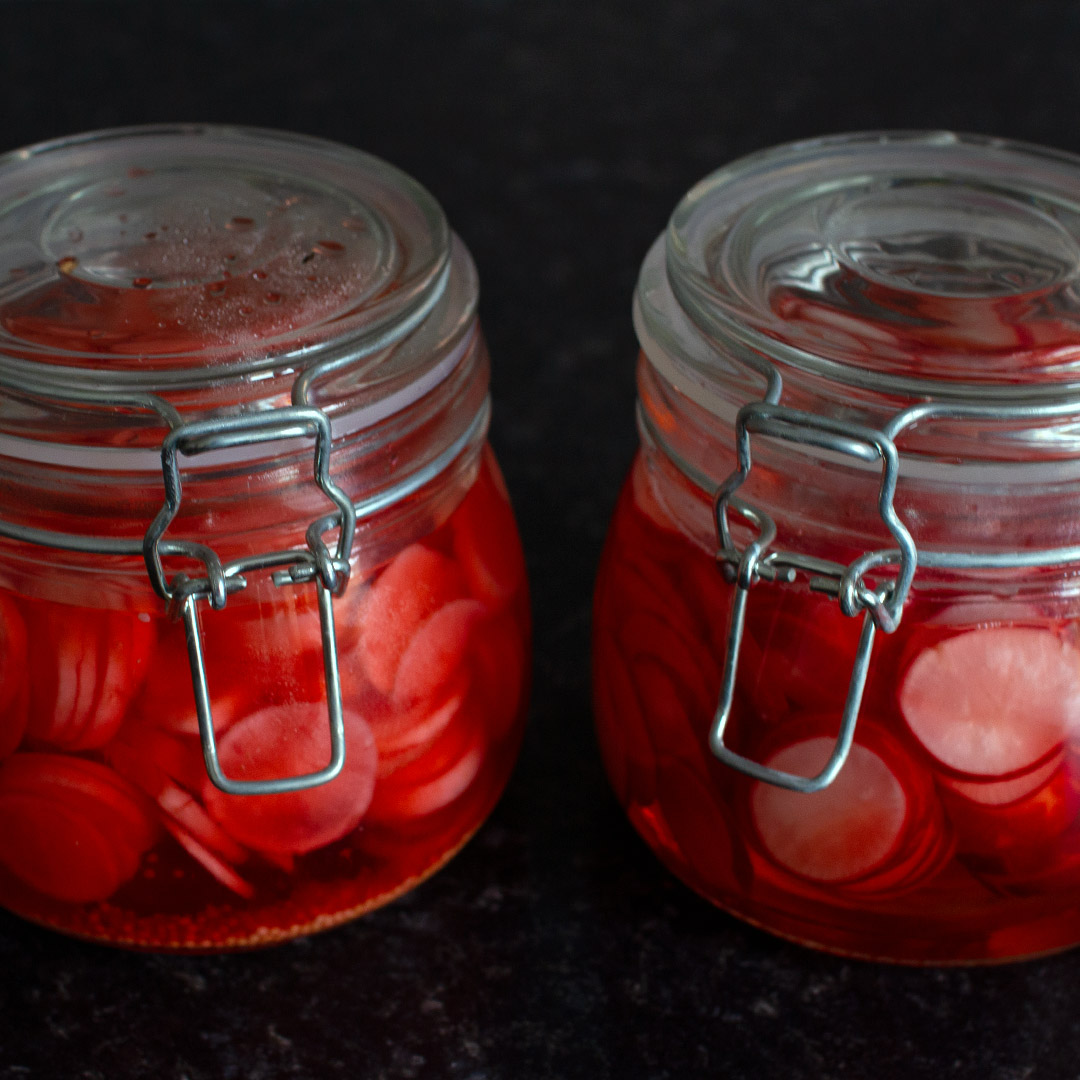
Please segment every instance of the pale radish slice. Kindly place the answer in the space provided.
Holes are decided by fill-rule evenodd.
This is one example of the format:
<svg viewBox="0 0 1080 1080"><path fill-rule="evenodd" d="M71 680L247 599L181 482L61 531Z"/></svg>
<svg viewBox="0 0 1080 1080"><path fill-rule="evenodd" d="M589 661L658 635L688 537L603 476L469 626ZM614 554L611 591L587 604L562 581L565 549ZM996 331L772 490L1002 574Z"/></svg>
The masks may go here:
<svg viewBox="0 0 1080 1080"><path fill-rule="evenodd" d="M900 689L900 707L909 728L928 753L944 767L967 778L1002 777L1024 773L1058 750L1068 734L1080 725L1080 653L1049 630L1023 627L999 627L972 631L947 638L919 653L908 669Z"/></svg>
<svg viewBox="0 0 1080 1080"><path fill-rule="evenodd" d="M27 673L27 634L24 620L14 601L0 592L0 761L16 750L22 739L28 720L29 688Z"/></svg>
<svg viewBox="0 0 1080 1080"><path fill-rule="evenodd" d="M990 806L1002 806L1014 803L1034 793L1047 783L1061 765L1065 756L1063 750L1052 756L1044 763L1017 777L1005 780L975 781L961 780L951 776L943 776L940 781L947 787L973 801Z"/></svg>
<svg viewBox="0 0 1080 1080"><path fill-rule="evenodd" d="M371 801L377 769L377 751L369 725L354 712L345 711L346 762L340 774L331 782L295 792L269 795L229 795L205 780L202 787L203 802L213 819L237 841L256 850L296 854L309 852L344 837L360 823ZM330 734L325 704L310 703L289 708L267 707L237 722L220 741L219 756L224 775L237 780L264 780L312 773L326 766L330 757Z"/></svg>
<svg viewBox="0 0 1080 1080"><path fill-rule="evenodd" d="M360 630L356 654L367 677L381 693L392 693L401 658L418 629L432 614L452 601L463 598L468 590L459 567L445 555L415 543L401 551L380 574L360 601L357 611Z"/></svg>
<svg viewBox="0 0 1080 1080"><path fill-rule="evenodd" d="M363 714L371 729L378 752L378 777L385 777L424 752L455 719L463 704L463 693L456 691L440 704L434 706L424 702L407 709L382 704L381 708L365 710Z"/></svg>
<svg viewBox="0 0 1080 1080"><path fill-rule="evenodd" d="M525 562L511 506L503 493L504 487L493 482L493 477L499 474L493 456L488 455L477 479L461 504L450 518L454 554L466 577L471 595L496 609L506 606L525 583Z"/></svg>
<svg viewBox="0 0 1080 1080"><path fill-rule="evenodd" d="M881 757L861 744L855 742L840 773L831 785L813 794L800 793L756 781L751 796L752 819L761 844L774 861L791 872L820 883L837 883L858 878L882 866L894 851L903 834L907 815L907 800L899 780ZM771 756L766 764L781 771L813 777L826 765L836 740L829 737L815 737L791 744Z"/></svg>
<svg viewBox="0 0 1080 1080"><path fill-rule="evenodd" d="M428 815L446 807L466 791L480 772L486 752L485 728L479 718L459 710L452 725L448 727L426 754L398 770L377 785L369 812L370 821L382 823L407 820Z"/></svg>
<svg viewBox="0 0 1080 1080"><path fill-rule="evenodd" d="M220 883L244 899L250 899L254 894L254 887L225 862L205 846L185 828L177 822L171 819L165 821L165 827L191 856Z"/></svg>
<svg viewBox="0 0 1080 1080"><path fill-rule="evenodd" d="M157 803L171 820L181 826L200 843L232 864L243 862L249 857L249 851L234 840L210 818L203 806L194 799L192 795L173 785L167 785L158 796Z"/></svg>
<svg viewBox="0 0 1080 1080"><path fill-rule="evenodd" d="M435 612L418 628L402 654L395 676L393 698L398 704L409 705L434 698L463 669L473 636L486 618L489 608L478 600L463 599L450 602Z"/></svg>

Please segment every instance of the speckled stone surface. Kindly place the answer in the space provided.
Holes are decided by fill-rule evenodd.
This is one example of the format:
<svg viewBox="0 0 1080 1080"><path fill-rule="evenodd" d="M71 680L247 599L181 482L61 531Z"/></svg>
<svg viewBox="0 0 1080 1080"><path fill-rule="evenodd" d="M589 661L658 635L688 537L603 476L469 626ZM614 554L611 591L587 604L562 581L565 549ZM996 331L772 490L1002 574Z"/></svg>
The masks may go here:
<svg viewBox="0 0 1080 1080"><path fill-rule="evenodd" d="M790 138L852 128L945 126L1022 137L1080 151L1080 4L1038 0L1006 7L940 0L650 0L347 3L9 0L0 5L0 146L12 147L80 129L159 120L232 121L308 131L361 146L401 165L433 190L477 258L483 283L482 315L495 360L493 437L520 515L535 595L536 669L531 725L517 772L491 821L448 868L398 903L344 929L256 954L185 958L129 954L70 941L0 915L0 1080L455 1078L462 1080L672 1080L690 1077L892 1080L1055 1080L1080 1076L1080 953L994 969L903 970L821 956L772 939L717 912L670 878L629 828L606 787L591 732L587 653L590 585L616 490L634 448L630 295L640 259L680 194L707 171L742 152Z"/></svg>

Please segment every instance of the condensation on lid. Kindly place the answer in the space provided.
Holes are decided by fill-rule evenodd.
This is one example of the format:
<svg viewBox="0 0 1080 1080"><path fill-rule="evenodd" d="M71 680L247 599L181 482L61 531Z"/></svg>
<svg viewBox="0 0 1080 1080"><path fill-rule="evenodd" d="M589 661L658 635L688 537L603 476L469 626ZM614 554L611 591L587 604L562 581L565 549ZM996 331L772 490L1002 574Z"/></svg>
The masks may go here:
<svg viewBox="0 0 1080 1080"><path fill-rule="evenodd" d="M1031 385L1080 382L1080 158L1036 147L971 136L899 133L845 136L805 142L755 154L713 174L691 190L673 215L666 239L667 274L690 318L744 345L828 378L883 389L950 383L954 392L1021 383Z"/></svg>
<svg viewBox="0 0 1080 1080"><path fill-rule="evenodd" d="M451 251L449 228L439 207L423 188L388 164L353 149L311 138L214 126L124 129L46 144L0 157L0 370L6 362L25 372L27 361L63 370L65 378L168 388L226 372L249 374L281 365L281 357L299 355L311 363L322 347L339 347L374 332L421 302L442 279Z"/></svg>

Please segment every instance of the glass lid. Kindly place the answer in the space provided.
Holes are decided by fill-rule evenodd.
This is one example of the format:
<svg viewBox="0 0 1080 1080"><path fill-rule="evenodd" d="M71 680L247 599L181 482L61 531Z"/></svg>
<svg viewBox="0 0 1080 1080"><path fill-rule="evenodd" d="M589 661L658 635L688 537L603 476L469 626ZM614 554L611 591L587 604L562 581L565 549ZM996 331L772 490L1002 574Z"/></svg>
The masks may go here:
<svg viewBox="0 0 1080 1080"><path fill-rule="evenodd" d="M284 356L302 366L401 321L443 287L452 247L447 222L431 195L407 176L372 156L325 141L264 131L202 126L117 130L44 144L0 157L0 372L23 373L49 365L55 379L158 390L280 368Z"/></svg>
<svg viewBox="0 0 1080 1080"><path fill-rule="evenodd" d="M1080 382L1080 157L989 138L929 133L840 136L789 145L747 157L711 175L691 190L673 215L666 238L666 265L672 290L691 319L710 334L754 349L792 366L844 383L912 393L949 383L948 394L975 395L1006 385Z"/></svg>

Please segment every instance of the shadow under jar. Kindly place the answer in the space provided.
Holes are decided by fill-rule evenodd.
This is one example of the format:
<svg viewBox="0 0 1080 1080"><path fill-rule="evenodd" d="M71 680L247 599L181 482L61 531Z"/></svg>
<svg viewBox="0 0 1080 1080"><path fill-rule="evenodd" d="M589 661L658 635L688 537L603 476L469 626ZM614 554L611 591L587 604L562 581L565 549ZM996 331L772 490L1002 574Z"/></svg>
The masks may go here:
<svg viewBox="0 0 1080 1080"><path fill-rule="evenodd" d="M253 946L332 926L396 897L441 866L479 826L504 787L521 739L529 664L529 619L523 558L506 490L485 439L489 416L487 355L476 319L476 269L428 192L389 165L341 145L270 132L188 127L108 131L31 148L0 159L0 903L20 915L74 935L135 947L192 951Z"/></svg>
<svg viewBox="0 0 1080 1080"><path fill-rule="evenodd" d="M1080 938L1080 158L1034 147L948 134L868 134L793 144L743 159L707 178L687 195L645 260L635 298L641 447L617 507L599 573L594 610L595 722L611 783L635 826L668 866L705 897L742 918L790 939L840 953L911 963L1001 960L1061 949Z"/></svg>

